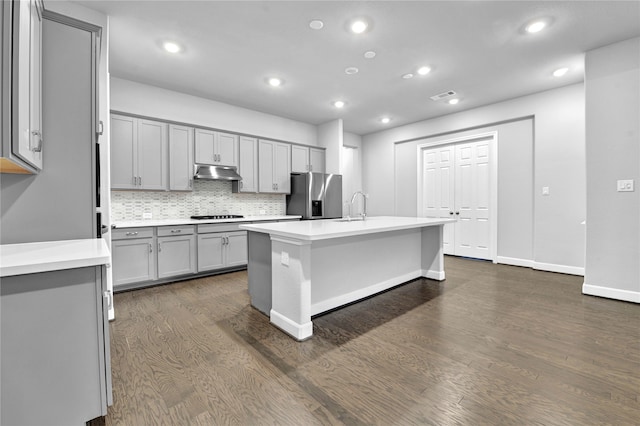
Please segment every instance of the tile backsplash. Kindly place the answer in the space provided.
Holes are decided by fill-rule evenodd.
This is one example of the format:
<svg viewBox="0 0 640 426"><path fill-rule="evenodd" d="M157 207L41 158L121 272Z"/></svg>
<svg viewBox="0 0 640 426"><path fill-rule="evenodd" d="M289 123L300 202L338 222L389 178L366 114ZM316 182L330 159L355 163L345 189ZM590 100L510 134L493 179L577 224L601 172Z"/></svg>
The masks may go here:
<svg viewBox="0 0 640 426"><path fill-rule="evenodd" d="M284 215L286 211L285 195L277 194L232 193L232 182L220 181L209 181L193 180L194 188L192 192L134 191L111 191L111 221L143 220L143 213L152 213L152 219L172 219L187 218L193 215L220 214L240 214L246 216L256 216L261 214L272 215Z"/></svg>

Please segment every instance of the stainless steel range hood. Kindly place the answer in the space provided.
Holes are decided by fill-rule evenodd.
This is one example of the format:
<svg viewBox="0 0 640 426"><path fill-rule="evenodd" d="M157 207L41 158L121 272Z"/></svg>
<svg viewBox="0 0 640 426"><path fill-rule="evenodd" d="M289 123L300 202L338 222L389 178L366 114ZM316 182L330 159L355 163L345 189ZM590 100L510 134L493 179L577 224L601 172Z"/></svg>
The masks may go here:
<svg viewBox="0 0 640 426"><path fill-rule="evenodd" d="M200 165L196 164L194 167L194 179L209 180L239 181L243 178L237 173L236 167L224 166Z"/></svg>

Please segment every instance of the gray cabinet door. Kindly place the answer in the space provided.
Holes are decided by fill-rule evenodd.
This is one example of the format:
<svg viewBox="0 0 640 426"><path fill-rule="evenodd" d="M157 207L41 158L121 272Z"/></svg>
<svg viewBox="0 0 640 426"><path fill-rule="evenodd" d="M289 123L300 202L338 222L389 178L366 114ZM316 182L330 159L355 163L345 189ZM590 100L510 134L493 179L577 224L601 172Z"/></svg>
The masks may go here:
<svg viewBox="0 0 640 426"><path fill-rule="evenodd" d="M193 186L193 176L194 172L193 167L193 128L189 127L174 125L169 125L169 189L179 191L191 191Z"/></svg>
<svg viewBox="0 0 640 426"><path fill-rule="evenodd" d="M226 266L235 266L246 265L248 260L247 241L247 235L246 231L239 231L237 232L232 232L227 234L226 255Z"/></svg>
<svg viewBox="0 0 640 426"><path fill-rule="evenodd" d="M106 322L101 267L89 267L3 278L0 290L1 329L2 343L0 350L2 386L0 424L7 425L55 425L83 424L94 418L106 415L107 403L111 400L108 328Z"/></svg>
<svg viewBox="0 0 640 426"><path fill-rule="evenodd" d="M314 148L310 148L309 151L310 171L322 173L325 173L325 150L321 149Z"/></svg>
<svg viewBox="0 0 640 426"><path fill-rule="evenodd" d="M217 160L215 164L225 166L238 167L238 135L217 132L216 137L216 145Z"/></svg>
<svg viewBox="0 0 640 426"><path fill-rule="evenodd" d="M180 275L192 274L196 272L196 241L194 235L186 235L184 236L158 237L158 278L163 278Z"/></svg>
<svg viewBox="0 0 640 426"><path fill-rule="evenodd" d="M275 143L276 142L261 140L259 142L259 192L266 193L271 193L276 192L273 177L273 171Z"/></svg>
<svg viewBox="0 0 640 426"><path fill-rule="evenodd" d="M309 148L307 147L292 145L291 150L291 156L292 160L291 169L293 173L302 173L310 171L309 166Z"/></svg>
<svg viewBox="0 0 640 426"><path fill-rule="evenodd" d="M273 164L274 181L277 193L285 193L287 194L291 192L290 187L291 161L291 145L283 143L275 143L274 152L274 166Z"/></svg>
<svg viewBox="0 0 640 426"><path fill-rule="evenodd" d="M126 284L146 281L150 281L156 279L156 272L154 246L154 242L153 238L139 238L141 239L123 240L112 241L113 282L114 288Z"/></svg>
<svg viewBox="0 0 640 426"><path fill-rule="evenodd" d="M215 132L201 129L195 129L195 163L199 164L212 165L216 165L215 159L218 158L214 156L215 152Z"/></svg>
<svg viewBox="0 0 640 426"><path fill-rule="evenodd" d="M166 190L168 186L167 183L168 174L167 159L167 124L159 122L147 120L138 120L138 166L139 188L149 190Z"/></svg>
<svg viewBox="0 0 640 426"><path fill-rule="evenodd" d="M202 234L197 236L197 259L198 257L197 268L198 272L213 270L222 268L225 266L224 259L224 234L220 233L213 233L211 234Z"/></svg>
<svg viewBox="0 0 640 426"><path fill-rule="evenodd" d="M258 192L258 142L256 138L241 136L239 140L239 173L242 178L242 180L239 185L239 192Z"/></svg>
<svg viewBox="0 0 640 426"><path fill-rule="evenodd" d="M111 117L111 187L114 189L133 189L137 187L136 173L137 153L137 124L135 118L113 114Z"/></svg>
<svg viewBox="0 0 640 426"><path fill-rule="evenodd" d="M41 68L42 16L41 1L30 0L30 1L13 2L15 10L13 50L15 56L13 60L17 63L13 77L16 81L17 94L15 98L17 117L17 132L13 135L14 141L14 152L25 161L38 169L42 169L42 156L41 145L42 139L41 100Z"/></svg>

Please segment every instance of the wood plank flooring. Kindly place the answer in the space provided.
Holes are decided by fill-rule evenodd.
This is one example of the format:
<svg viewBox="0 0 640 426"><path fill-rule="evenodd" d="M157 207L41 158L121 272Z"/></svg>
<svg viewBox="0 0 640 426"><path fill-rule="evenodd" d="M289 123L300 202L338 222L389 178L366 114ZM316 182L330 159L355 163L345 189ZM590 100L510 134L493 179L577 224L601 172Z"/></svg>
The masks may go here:
<svg viewBox="0 0 640 426"><path fill-rule="evenodd" d="M593 424L640 425L640 305L581 295L582 278L469 260L447 257L445 261L446 281L417 280L339 310L314 318L314 336L306 342L297 342L269 324L268 318L249 305L246 270L115 295L116 320L110 324L114 403L103 422L107 425L362 425L369 424L392 425L588 425Z"/></svg>

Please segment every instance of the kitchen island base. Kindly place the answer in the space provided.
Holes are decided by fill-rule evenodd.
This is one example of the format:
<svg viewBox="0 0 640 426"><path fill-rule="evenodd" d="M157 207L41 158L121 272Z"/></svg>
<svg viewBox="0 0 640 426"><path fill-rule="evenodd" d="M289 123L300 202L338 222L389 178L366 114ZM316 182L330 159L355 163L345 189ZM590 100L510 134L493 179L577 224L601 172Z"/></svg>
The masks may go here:
<svg viewBox="0 0 640 426"><path fill-rule="evenodd" d="M312 337L312 327L311 317L367 297L414 279L424 277L440 281L445 279L442 246L442 223L428 226L368 233L316 240L296 238L291 236L249 231L249 259L248 263L249 289L252 305L269 316L272 323L299 341Z"/></svg>

